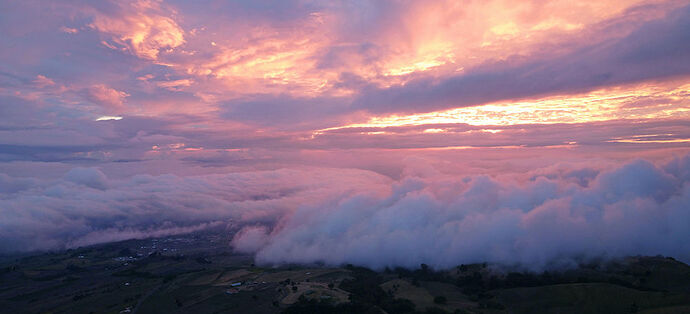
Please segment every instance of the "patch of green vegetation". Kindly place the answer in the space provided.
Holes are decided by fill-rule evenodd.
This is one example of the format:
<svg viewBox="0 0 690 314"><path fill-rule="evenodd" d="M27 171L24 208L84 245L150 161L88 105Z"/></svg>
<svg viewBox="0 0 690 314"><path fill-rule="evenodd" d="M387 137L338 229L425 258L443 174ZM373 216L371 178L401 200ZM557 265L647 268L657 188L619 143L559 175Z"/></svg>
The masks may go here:
<svg viewBox="0 0 690 314"><path fill-rule="evenodd" d="M8 258L0 266L0 308L7 313L89 313L118 313L127 308L142 313L154 312L179 313L382 313L596 313L690 313L690 266L666 257L636 257L615 261L594 261L574 269L546 272L509 271L484 264L461 265L449 270L435 270L424 264L413 270L398 268L378 272L350 265L343 269L305 268L295 265L264 269L253 264L250 256L234 254L223 249L227 246L204 246L211 242L202 237L181 239L173 238L134 240L60 252ZM242 282L241 286L230 287L234 282Z"/></svg>
<svg viewBox="0 0 690 314"><path fill-rule="evenodd" d="M645 309L650 309L669 306L687 304L690 300L687 295L675 294L664 292L658 292L642 291L606 283L575 283L523 288L515 288L502 290L496 292L501 300L505 302L514 313L531 313L537 311L544 313L628 313Z"/></svg>
<svg viewBox="0 0 690 314"><path fill-rule="evenodd" d="M138 271L133 269L126 269L128 270L124 270L113 273L112 276L119 277L127 277L146 278L150 279L153 278L160 278L160 276L147 272Z"/></svg>
<svg viewBox="0 0 690 314"><path fill-rule="evenodd" d="M361 313L384 313L379 309L375 308L363 304L351 303L337 304L335 305L327 301L299 299L301 300L285 309L282 313L285 314L318 314L322 313L326 314L329 313L338 314ZM390 312L393 313L400 313L398 312Z"/></svg>
<svg viewBox="0 0 690 314"><path fill-rule="evenodd" d="M346 305L330 305L333 311L338 311L344 309L355 309L359 312L366 313L378 313L382 310L388 313L414 313L415 309L415 305L411 301L403 299L395 298L384 291L380 286L384 282L379 274L371 270L365 268L348 265L346 268L351 271L352 279L342 281L339 286L340 289L350 292L350 302ZM307 303L303 302L295 306L303 310L308 308L319 309L327 306L327 302L318 302L308 301Z"/></svg>

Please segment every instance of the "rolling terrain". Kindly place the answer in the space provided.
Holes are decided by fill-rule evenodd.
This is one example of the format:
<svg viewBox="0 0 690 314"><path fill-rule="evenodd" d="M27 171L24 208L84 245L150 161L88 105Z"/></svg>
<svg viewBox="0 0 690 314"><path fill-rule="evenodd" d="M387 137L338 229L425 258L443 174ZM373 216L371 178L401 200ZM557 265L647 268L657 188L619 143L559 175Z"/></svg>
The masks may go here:
<svg viewBox="0 0 690 314"><path fill-rule="evenodd" d="M352 313L651 313L690 313L690 266L669 257L630 257L622 260L588 263L574 269L538 273L510 271L504 267L484 264L461 265L449 270L433 270L423 264L416 270L398 269L371 270L351 265L336 268L317 265L285 265L278 267L260 267L254 264L251 256L233 253L227 244L230 238L218 233L197 233L190 235L128 241L26 256L4 256L0 262L0 311L7 313Z"/></svg>

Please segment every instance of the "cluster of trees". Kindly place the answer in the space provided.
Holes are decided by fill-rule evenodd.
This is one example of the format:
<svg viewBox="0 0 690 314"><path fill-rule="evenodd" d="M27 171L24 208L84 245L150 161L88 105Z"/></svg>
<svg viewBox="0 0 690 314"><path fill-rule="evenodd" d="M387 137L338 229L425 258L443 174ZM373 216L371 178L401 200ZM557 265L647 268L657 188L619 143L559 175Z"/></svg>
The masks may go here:
<svg viewBox="0 0 690 314"><path fill-rule="evenodd" d="M328 300L309 300L302 298L296 303L286 309L284 313L294 314L299 313L382 313L382 311L389 313L415 313L415 305L410 300L395 298L385 292L380 286L384 281L379 274L375 272L365 268L348 265L347 267L352 273L353 279L349 280L345 280L340 283L339 288L344 290L350 292L350 303L334 304Z"/></svg>
<svg viewBox="0 0 690 314"><path fill-rule="evenodd" d="M480 298L485 297L488 291L492 290L522 287L532 287L559 284L578 283L609 283L645 291L655 290L645 286L646 278L651 273L647 270L632 274L626 268L615 272L609 270L605 271L596 271L590 268L587 272L574 271L553 273L546 271L541 273L523 272L510 272L506 274L498 274L487 269L488 265L484 264L461 265L456 268L454 277L449 271L434 271L425 264L421 264L419 269L411 270L402 268L386 269L385 273L397 273L398 277L408 279L413 285L418 286L420 281L436 281L454 284L463 289L463 293Z"/></svg>
<svg viewBox="0 0 690 314"><path fill-rule="evenodd" d="M350 303L334 304L329 300L319 300L300 298L298 302L285 309L283 313L293 314L314 313L377 313L444 314L449 314L444 310L435 306L421 311L417 310L415 304L409 300L395 297L383 290L380 286L384 281L380 274L366 268L347 265L346 268L351 271L352 279L341 281L339 288L350 293ZM425 267L416 271L410 271L401 268L397 270L407 274L416 274L418 280L431 280L441 274L433 272L429 267ZM448 301L442 295L433 300L440 305L444 304Z"/></svg>
<svg viewBox="0 0 690 314"><path fill-rule="evenodd" d="M445 282L456 285L483 309L506 309L492 294L492 290L574 283L609 283L639 290L655 290L644 285L646 277L650 276L650 271L646 269L631 272L628 266L619 265L618 269L597 269L596 265L590 267L584 266L579 270L552 273L548 272L537 273L519 272L499 273L489 270L487 264L460 265L453 271L435 271L425 264L421 264L418 269L412 270L403 268L385 269L384 274L397 274L398 278L407 280L415 286L420 286L420 282L427 281ZM345 267L352 272L353 279L341 282L339 288L351 293L349 303L334 305L328 301L308 300L304 299L287 309L284 313L349 313L353 312L368 313L420 313L410 300L396 298L391 294L385 292L380 286L383 282L381 274L365 268L348 265ZM447 304L447 299L443 296L435 296L434 303L441 305ZM426 313L447 313L439 308L426 309ZM632 308L637 309L636 304Z"/></svg>

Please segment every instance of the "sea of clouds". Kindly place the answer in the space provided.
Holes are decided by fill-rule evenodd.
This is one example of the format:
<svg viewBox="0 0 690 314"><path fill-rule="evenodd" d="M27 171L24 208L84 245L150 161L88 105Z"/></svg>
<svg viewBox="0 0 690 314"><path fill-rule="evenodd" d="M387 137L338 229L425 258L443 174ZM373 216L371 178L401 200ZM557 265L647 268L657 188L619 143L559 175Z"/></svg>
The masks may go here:
<svg viewBox="0 0 690 314"><path fill-rule="evenodd" d="M11 177L0 173L0 253L53 250L128 239L187 233L224 225L230 230L238 230L230 244L237 252L255 254L257 263L268 265L287 263L322 263L328 265L351 263L379 269L389 266L418 267L422 262L439 269L465 263L486 262L537 270L556 267L568 267L585 260L633 255L667 255L689 262L690 256L690 155L664 164L657 164L644 160L627 161L609 169L580 168L536 171L527 180L511 180L493 176L453 176L431 171L421 172L410 171L397 180L368 170L321 168L302 168L195 176L139 175L124 179L110 179L96 168L74 168L57 180Z"/></svg>

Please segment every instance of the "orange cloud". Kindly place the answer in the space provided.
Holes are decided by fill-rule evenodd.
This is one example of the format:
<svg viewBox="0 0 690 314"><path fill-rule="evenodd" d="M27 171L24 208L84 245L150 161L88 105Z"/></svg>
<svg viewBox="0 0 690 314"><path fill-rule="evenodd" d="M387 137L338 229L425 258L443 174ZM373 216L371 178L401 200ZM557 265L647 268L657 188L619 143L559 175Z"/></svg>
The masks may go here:
<svg viewBox="0 0 690 314"><path fill-rule="evenodd" d="M312 14L288 27L277 28L270 25L263 25L261 21L254 21L253 26L242 23L226 27L234 29L233 36L216 35L216 32L195 30L196 37L210 37L211 45L204 41L207 51L203 54L186 54L175 60L169 60L168 64L188 74L211 80L201 88L211 92L221 90L232 98L247 93L283 92L293 94L313 94L323 92L329 81L337 77L336 73L325 71L315 72L316 61L313 57L330 44L331 27L324 21L328 18L320 14Z"/></svg>
<svg viewBox="0 0 690 314"><path fill-rule="evenodd" d="M111 39L115 44L125 47L130 52L143 59L156 60L163 49L173 49L185 44L184 31L171 17L165 16L159 1L151 1L141 0L126 4L121 4L123 13L116 15L100 13L96 14L93 21L89 26L101 32L112 35ZM104 42L107 47L115 48L112 44Z"/></svg>
<svg viewBox="0 0 690 314"><path fill-rule="evenodd" d="M116 34L115 42L124 43L139 56L155 60L162 48L172 49L185 44L185 50L171 51L171 57L159 62L178 70L181 75L197 76L194 92L203 95L215 95L222 99L235 98L258 93L281 93L304 97L323 96L348 96L358 92L357 87L343 82L343 74L356 77L366 83L386 87L403 84L418 76L448 77L482 64L488 60L503 60L510 56L526 56L540 52L544 45L567 48L575 42L603 41L610 38L587 36L604 26L599 23L621 16L625 10L639 4L639 0L586 2L554 1L542 3L500 0L460 4L455 1L420 2L407 4L392 4L391 15L373 14L366 30L351 30L353 19L366 15L356 6L329 3L318 11L281 23L258 19L249 19L239 16L218 26L209 25L188 31L186 43L183 30L170 18L162 15L158 2L132 5L139 8L137 12L118 19L100 17L92 25L102 31ZM665 8L633 14L636 21L642 22L663 15ZM622 37L634 27L620 27L608 37ZM189 86L177 86L181 90Z"/></svg>
<svg viewBox="0 0 690 314"><path fill-rule="evenodd" d="M565 96L556 96L516 101L501 101L478 106L466 107L420 114L381 116L370 117L366 123L358 123L316 131L316 134L346 128L361 128L406 126L442 124L466 124L479 126L488 125L500 126L528 124L584 123L622 119L690 119L690 101L687 97L690 92L690 84L681 81L677 82L639 84L601 89L587 93Z"/></svg>

